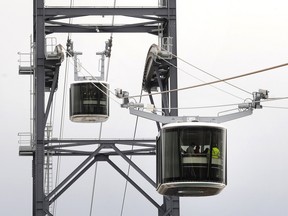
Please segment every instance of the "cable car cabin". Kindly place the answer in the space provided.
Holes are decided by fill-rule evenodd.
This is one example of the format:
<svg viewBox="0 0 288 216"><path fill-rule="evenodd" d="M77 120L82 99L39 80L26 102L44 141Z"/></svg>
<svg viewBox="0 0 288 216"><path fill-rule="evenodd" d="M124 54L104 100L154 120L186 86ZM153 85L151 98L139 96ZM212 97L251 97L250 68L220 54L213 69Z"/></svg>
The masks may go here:
<svg viewBox="0 0 288 216"><path fill-rule="evenodd" d="M81 122L85 123L90 122L103 122L107 120L109 116L109 86L106 82L92 81L86 82L80 82L71 84L70 89L70 120L74 122Z"/></svg>
<svg viewBox="0 0 288 216"><path fill-rule="evenodd" d="M226 129L218 124L212 123L188 122L183 123L173 123L163 126L157 138L157 190L161 195L178 196L208 196L218 194L227 185L226 162Z"/></svg>

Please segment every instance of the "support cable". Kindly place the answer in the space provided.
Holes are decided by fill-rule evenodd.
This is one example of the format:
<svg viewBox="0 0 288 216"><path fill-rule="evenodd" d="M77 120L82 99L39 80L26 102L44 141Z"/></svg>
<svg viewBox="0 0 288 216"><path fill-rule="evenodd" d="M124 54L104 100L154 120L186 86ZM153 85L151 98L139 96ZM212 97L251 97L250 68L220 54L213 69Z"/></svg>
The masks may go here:
<svg viewBox="0 0 288 216"><path fill-rule="evenodd" d="M95 167L93 181L92 195L91 199L90 210L89 216L92 216L93 209L94 197L95 196L96 180L98 167L98 163L96 160ZM110 56L109 54L108 58L106 74L106 79L105 77L106 82L108 81L110 65ZM103 124L101 121L99 135L99 139L100 141L102 134L102 130ZM104 93L106 96L119 104L120 104L119 102L113 99L108 95L107 94L105 91ZM113 14L112 19L112 26L114 25L114 21L115 17ZM110 37L111 43L113 38L113 33L111 33ZM102 90L98 88L98 86L94 85L94 83L90 82L99 90L101 90L101 92L103 92ZM114 0L114 9L116 6L116 0ZM109 88L108 90L107 87L104 85L102 85L110 92L111 92ZM88 73L90 74L89 71ZM114 95L114 92L113 93Z"/></svg>
<svg viewBox="0 0 288 216"><path fill-rule="evenodd" d="M128 184L128 180L126 180L125 184L123 197L122 202L120 216L122 216L123 215L124 207L125 202L126 198ZM137 115L134 129L133 140L134 140L136 136L136 134L138 123L139 118ZM129 176L130 174L131 166L129 163L128 168L126 175ZM107 76L108 78L108 73L110 65L110 56L108 60L107 71ZM115 21L115 17L113 15L112 20L112 26L113 26ZM116 6L116 0L114 0L114 9ZM112 32L110 38L112 41L113 35L113 33ZM141 98L140 96L139 103L141 103L142 96ZM133 144L131 150L134 150L134 146ZM132 156L131 154L129 159L132 160ZM114 92L113 95L115 95ZM142 95L142 90L141 93Z"/></svg>
<svg viewBox="0 0 288 216"><path fill-rule="evenodd" d="M95 193L96 184L96 180L98 168L98 161L96 161L95 164L94 174L93 178L93 182L92 193L90 207L89 216L92 216L93 208L94 199ZM101 121L99 135L99 140L101 139L102 133L102 123ZM98 146L99 148L99 143Z"/></svg>
<svg viewBox="0 0 288 216"><path fill-rule="evenodd" d="M270 98L263 101L261 102L269 102L279 100L287 100L288 99L288 95L287 97L282 97L274 98ZM266 108L281 109L288 109L288 107L284 107L274 106L262 106Z"/></svg>
<svg viewBox="0 0 288 216"><path fill-rule="evenodd" d="M284 107L272 106L262 106L266 108L280 109L288 109L288 107Z"/></svg>
<svg viewBox="0 0 288 216"><path fill-rule="evenodd" d="M155 107L155 110L161 111L161 109L172 109L176 110L175 109L179 110L190 109L202 109L217 108L226 107L233 106L237 106L240 104L238 103L234 103L232 104L226 104L214 105L202 106L188 107L168 108L159 108Z"/></svg>
<svg viewBox="0 0 288 216"><path fill-rule="evenodd" d="M288 99L288 95L287 97L279 97L269 98L263 101L263 102L267 102L279 100L284 100Z"/></svg>
<svg viewBox="0 0 288 216"><path fill-rule="evenodd" d="M165 59L160 56L158 56L158 57L166 62L172 66L178 69L178 70L183 72L197 80L203 83L205 83L205 81L189 73L175 65ZM220 88L213 85L210 86L216 89L232 96L239 99L243 100L243 98L242 98ZM249 94L251 94L250 92Z"/></svg>
<svg viewBox="0 0 288 216"><path fill-rule="evenodd" d="M180 110L187 109L201 109L218 108L232 106L237 106L240 104L238 103L234 103L232 104L224 104L216 105L200 106L190 107L174 108L159 108L155 107L156 112L157 111L161 111L161 109L176 109ZM261 102L262 103L274 101L279 100L287 100L288 98L288 97L277 97L279 98L274 98L262 99ZM284 107L270 106L264 106L262 107L271 108L288 109L288 107ZM255 102L259 102L261 101L257 101Z"/></svg>
<svg viewBox="0 0 288 216"><path fill-rule="evenodd" d="M64 121L66 105L66 88L68 79L68 75L69 67L68 61L66 58L66 63L64 77L65 75L64 82L64 89L62 102L62 106L60 127L59 139L60 141L63 137L64 127ZM57 160L56 164L57 164L56 171L56 175L55 188L59 183L61 164L61 156L57 156ZM53 215L56 216L57 201L54 202L53 211Z"/></svg>
<svg viewBox="0 0 288 216"><path fill-rule="evenodd" d="M123 214L125 201L127 192L128 183L127 179L125 183L123 198L122 201L120 216L124 215ZM133 141L136 137L136 135L138 124L139 116L137 116L136 119L134 130L133 137ZM126 175L129 176L130 174L131 166L129 163L128 168ZM142 97L140 97L139 102L140 103L141 103ZM131 154L129 159L130 159L131 161L133 156L132 156ZM131 150L134 150L134 146L133 144ZM144 90L141 90L141 95L143 91Z"/></svg>
<svg viewBox="0 0 288 216"><path fill-rule="evenodd" d="M63 138L64 124L64 120L66 104L66 88L68 80L69 62L67 57L66 59L65 71L64 78L64 88L62 104L61 121L60 125L60 129L59 138L61 139ZM56 172L56 176L55 187L57 187L59 183L61 164L61 155L57 156L57 160L56 164L57 164ZM57 200L55 200L52 211L54 216L56 216L57 204ZM70 8L74 6L74 0L70 0ZM68 39L71 39L71 33L68 33ZM72 22L72 20L70 17L69 19L69 24L73 23Z"/></svg>
<svg viewBox="0 0 288 216"><path fill-rule="evenodd" d="M181 61L198 70L218 80L220 80L222 79L218 77L198 67L179 57L180 56L177 56L172 53L171 52L172 56L173 56L177 58ZM244 92L248 94L252 94L250 92L244 89L232 84L225 81L223 82L231 86Z"/></svg>
<svg viewBox="0 0 288 216"><path fill-rule="evenodd" d="M146 96L157 95L161 94L166 93L177 91L181 91L185 90L190 89L201 87L214 84L231 80L236 79L242 78L247 76L254 75L256 74L265 72L283 67L288 66L288 63L283 63L285 64L278 65L271 67L247 73L231 77L219 80L209 82L192 86L185 87L176 89L159 92L152 93L143 95L134 95L126 97L123 98L132 98Z"/></svg>

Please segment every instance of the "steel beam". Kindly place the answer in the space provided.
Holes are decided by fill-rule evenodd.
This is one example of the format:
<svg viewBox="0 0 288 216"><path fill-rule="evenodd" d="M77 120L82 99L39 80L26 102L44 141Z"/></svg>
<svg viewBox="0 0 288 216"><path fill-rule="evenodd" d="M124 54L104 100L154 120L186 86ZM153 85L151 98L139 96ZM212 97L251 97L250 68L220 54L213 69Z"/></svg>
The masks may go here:
<svg viewBox="0 0 288 216"><path fill-rule="evenodd" d="M107 157L107 162L120 174L131 184L148 200L157 208L159 212L163 213L164 211L162 207L156 202L155 202L153 198L152 198L140 187L128 176L115 164L108 158Z"/></svg>
<svg viewBox="0 0 288 216"><path fill-rule="evenodd" d="M95 157L91 162L84 167L78 174L69 181L67 183L64 187L49 200L49 205L50 205L54 202L74 183L88 170L91 166L95 164L96 160Z"/></svg>
<svg viewBox="0 0 288 216"><path fill-rule="evenodd" d="M168 27L164 29L164 37L172 37L173 50L172 51L173 55L171 60L170 61L171 65L175 65L173 67L171 66L169 71L170 75L169 79L164 87L168 87L169 85L169 90L173 90L178 89L178 83L177 62L177 58L174 56L177 56L177 37L176 14L176 0L167 0L167 8L171 8L171 9L175 8L175 11L168 9ZM169 199L166 197L163 198L164 205L166 212L170 209L171 211L170 215L173 216L178 216L180 215L179 202L180 202L179 197L169 197ZM170 93L170 98L168 107L161 107L166 109L163 110L165 110L170 109L170 116L178 116L178 109L171 109L172 108L178 108L178 95L177 91L173 91L171 92ZM162 214L160 213L159 212L159 216ZM170 13L173 11L173 14Z"/></svg>
<svg viewBox="0 0 288 216"><path fill-rule="evenodd" d="M35 87L35 109L34 116L35 120L34 139L36 142L36 149L33 155L33 216L42 216L46 215L45 211L48 211L48 203L44 199L44 173L43 169L44 163L44 143L45 115L45 72L44 63L45 57L44 53L45 35L44 36L45 28L45 24L44 17L38 14L39 8L41 11L44 7L44 0L34 0L34 27L33 40L36 46L35 49L36 53L35 64L34 83Z"/></svg>
<svg viewBox="0 0 288 216"><path fill-rule="evenodd" d="M116 8L110 7L75 7L71 8L67 7L47 7L44 9L39 9L38 13L44 15L51 20L54 16L56 18L60 15L64 16L70 18L68 17L93 16L91 15L98 16L132 16L130 17L137 16L154 16L167 17L168 15L171 17L175 17L176 15L176 7L167 8L165 7L159 8L161 7L114 7Z"/></svg>
<svg viewBox="0 0 288 216"><path fill-rule="evenodd" d="M102 146L99 146L96 150L83 161L75 170L71 172L71 174L66 177L55 189L46 196L46 200L48 200L55 194L76 175L82 169L95 157L102 148Z"/></svg>
<svg viewBox="0 0 288 216"><path fill-rule="evenodd" d="M124 154L114 145L110 146L128 163L140 174L154 187L156 188L156 183L148 176L132 161Z"/></svg>
<svg viewBox="0 0 288 216"><path fill-rule="evenodd" d="M45 114L44 124L46 125L47 121L51 106L53 101L54 95L56 88L58 80L59 74L59 68L55 71L55 75L54 76L52 85L50 93L47 104Z"/></svg>
<svg viewBox="0 0 288 216"><path fill-rule="evenodd" d="M127 25L117 26L94 26L74 25L69 25L69 26L65 24L65 25L60 26L56 25L46 27L46 32L47 34L56 33L149 33L157 35L158 33L158 27L156 26L144 26L146 25L138 26Z"/></svg>

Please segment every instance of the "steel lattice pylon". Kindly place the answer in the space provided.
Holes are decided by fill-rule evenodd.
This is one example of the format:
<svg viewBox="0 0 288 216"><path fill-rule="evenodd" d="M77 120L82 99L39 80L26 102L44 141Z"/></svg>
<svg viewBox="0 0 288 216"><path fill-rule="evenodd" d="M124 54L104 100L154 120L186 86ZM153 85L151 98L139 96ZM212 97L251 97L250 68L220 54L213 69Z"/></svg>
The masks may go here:
<svg viewBox="0 0 288 216"><path fill-rule="evenodd" d="M130 160L126 155L155 155L155 140L96 140L51 140L46 138L45 133L45 129L55 90L58 86L58 79L59 69L61 62L61 58L48 59L43 52L45 49L45 39L46 35L56 33L111 33L115 32L130 33L140 32L152 34L158 37L159 31L159 26L163 27L162 30L163 37L172 38L173 50L173 55L177 56L176 12L176 0L160 1L160 7L143 7L139 8L127 7L123 8L119 7L115 8L101 7L94 8L84 7L45 7L44 0L34 0L33 9L33 21L34 27L33 32L34 56L34 71L33 69L35 95L34 106L34 130L33 136L34 144L30 151L20 152L20 154L33 156L33 216L37 216L52 215L49 210L49 206L94 164L98 161L106 161L113 167L154 205L158 210L160 216L168 215L175 216L179 216L179 197L163 197L163 205L159 205L142 189L138 186L109 159L109 155L119 155L141 174L146 180L154 186L156 186L155 182ZM45 194L44 174L45 157L48 150L53 150L49 156L62 155L82 155L87 157L78 167L53 190L49 193ZM146 22L130 24L123 24L119 29L119 26L110 25L102 26L67 24L63 20L73 17L73 18L85 16L106 16L104 15L135 17L147 20ZM178 108L178 99L176 90L169 93L162 94L162 107L168 115L175 116L179 115L177 109L171 109L171 112L166 112L170 107ZM171 67L169 73L169 79L162 80L158 79L158 85L161 91L177 89L177 71L176 67ZM65 149L65 147L74 147L84 145L93 145L99 144L95 151L90 152ZM128 151L122 151L117 148L116 144L137 145L141 147L140 149ZM171 65L177 66L177 58L170 58ZM47 105L45 105L45 91L50 93ZM153 97L149 99L153 102ZM107 150L103 153L103 148ZM61 144L56 146L54 143Z"/></svg>

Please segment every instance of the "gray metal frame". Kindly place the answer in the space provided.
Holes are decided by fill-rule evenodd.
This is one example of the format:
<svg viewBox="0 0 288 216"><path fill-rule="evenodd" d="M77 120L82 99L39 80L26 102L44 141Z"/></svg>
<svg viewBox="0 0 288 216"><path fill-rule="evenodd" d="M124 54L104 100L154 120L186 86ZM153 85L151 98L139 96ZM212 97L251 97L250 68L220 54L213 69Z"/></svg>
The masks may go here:
<svg viewBox="0 0 288 216"><path fill-rule="evenodd" d="M156 184L132 162L126 155L151 155L155 154L155 139L154 145L150 145L144 140L142 140L143 149L138 149L131 151L121 152L115 145L120 140L107 142L105 141L99 141L99 147L93 152L87 152L56 147L52 145L48 147L47 143L61 143L60 147L75 147L87 144L98 144L94 141L80 140L76 141L70 140L45 140L44 132L47 118L53 98L57 77L54 80L46 109L45 107L45 56L44 52L45 48L45 35L55 33L67 33L71 32L84 33L88 33L117 32L121 33L142 32L158 35L158 25L162 24L164 28L163 34L164 38L169 36L173 38L174 55L177 55L176 20L176 0L172 0L164 1L163 7L151 8L65 8L57 8L45 7L44 0L33 0L33 22L34 26L33 33L33 41L35 46L34 73L34 89L35 93L34 106L34 128L33 135L34 145L30 152L33 157L33 216L53 215L49 211L49 206L77 180L84 173L97 161L106 161L142 193L152 204L158 208L159 216L170 215L175 216L179 216L179 198L173 197L164 197L164 204L160 206L139 187L108 158L113 155L119 155L123 158L154 186ZM47 149L55 155L87 155L88 157L63 181L49 194L45 197L44 190L44 159ZM144 22L117 26L113 25L109 26L98 26L63 23L62 19L90 16L93 15L101 16L104 15L121 15L134 18L141 18L145 20ZM163 83L163 90L171 89L177 89L177 68L171 68L169 78ZM177 92L173 92L162 96L169 102L163 103L164 108L177 107ZM177 116L177 109L171 110L170 115ZM175 57L171 61L172 65L177 65L177 61ZM111 149L110 152L100 153L102 149ZM135 140L125 140L127 144L135 143ZM57 71L56 76L59 76Z"/></svg>

